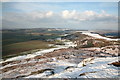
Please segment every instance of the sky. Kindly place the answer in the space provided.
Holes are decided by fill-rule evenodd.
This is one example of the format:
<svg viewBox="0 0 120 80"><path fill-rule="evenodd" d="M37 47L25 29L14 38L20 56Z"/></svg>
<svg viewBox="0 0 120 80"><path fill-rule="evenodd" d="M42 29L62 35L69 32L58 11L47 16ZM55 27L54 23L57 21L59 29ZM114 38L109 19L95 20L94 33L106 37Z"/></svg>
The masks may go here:
<svg viewBox="0 0 120 80"><path fill-rule="evenodd" d="M2 15L1 14L0 16L2 16L2 27L4 29L24 28L63 28L76 29L95 30L104 29L109 30L109 29L113 30L117 30L118 28L118 3L116 2L6 2L2 3Z"/></svg>
<svg viewBox="0 0 120 80"><path fill-rule="evenodd" d="M119 2L119 0L0 0L3 2L79 2L77 1L82 2Z"/></svg>

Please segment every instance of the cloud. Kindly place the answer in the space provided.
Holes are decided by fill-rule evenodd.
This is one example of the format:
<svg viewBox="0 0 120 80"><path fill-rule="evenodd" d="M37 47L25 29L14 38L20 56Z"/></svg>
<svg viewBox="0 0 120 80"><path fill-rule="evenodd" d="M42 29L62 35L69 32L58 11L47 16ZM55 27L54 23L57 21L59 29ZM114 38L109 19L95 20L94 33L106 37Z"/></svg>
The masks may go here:
<svg viewBox="0 0 120 80"><path fill-rule="evenodd" d="M54 12L50 11L45 14L47 17L50 17L54 14L52 13Z"/></svg>
<svg viewBox="0 0 120 80"><path fill-rule="evenodd" d="M97 13L93 11L90 11L78 12L74 10L72 11L71 11L66 10L62 11L62 17L65 19L69 19L79 21L116 21L117 19L117 17L109 14L107 14L103 9L101 13Z"/></svg>
<svg viewBox="0 0 120 80"><path fill-rule="evenodd" d="M53 12L51 11L47 11L49 12L36 12L26 13L25 15L34 19L43 18L48 18L52 16L53 14Z"/></svg>
<svg viewBox="0 0 120 80"><path fill-rule="evenodd" d="M95 12L91 11L85 11L85 13L84 11L85 15L90 16L94 16L95 14Z"/></svg>
<svg viewBox="0 0 120 80"><path fill-rule="evenodd" d="M71 28L75 29L73 28L80 29L102 29L100 28L106 29L104 28L109 29L118 29L117 26L117 16L116 16L109 14L103 10L102 9L101 13L97 13L97 12L91 10L87 10L83 12L81 12L74 10L64 10L60 12L47 11L43 11L37 12L38 11L23 13L15 13L15 12L13 13L7 12L3 14L3 28L30 28L37 27L35 28L44 27L48 27L48 28L52 27L56 28L54 27L61 28Z"/></svg>
<svg viewBox="0 0 120 80"><path fill-rule="evenodd" d="M75 16L76 15L76 11L74 10L70 12L71 11L65 10L61 12L63 13L62 14L63 18L71 18Z"/></svg>

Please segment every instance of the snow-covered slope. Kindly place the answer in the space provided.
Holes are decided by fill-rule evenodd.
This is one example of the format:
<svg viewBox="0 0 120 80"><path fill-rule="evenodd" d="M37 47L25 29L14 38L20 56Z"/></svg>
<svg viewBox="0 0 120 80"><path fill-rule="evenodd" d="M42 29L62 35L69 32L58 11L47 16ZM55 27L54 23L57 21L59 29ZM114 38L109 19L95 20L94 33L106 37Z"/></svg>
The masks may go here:
<svg viewBox="0 0 120 80"><path fill-rule="evenodd" d="M101 36L101 35L93 33L87 32L83 32L81 33L92 37L93 37L101 39L103 39L111 41L116 41L120 40L120 39L113 39Z"/></svg>
<svg viewBox="0 0 120 80"><path fill-rule="evenodd" d="M53 69L54 73L55 74L51 74L51 76L49 71L39 74L27 76L26 78L38 78L42 77L47 78L113 78L117 77L118 79L119 75L118 77L119 72L118 74L119 70L119 67L114 66L112 65L108 65L113 62L118 61L118 57L109 57L105 58L89 58L84 60L78 64L74 64L64 61L60 60L62 61L56 61L49 63L46 64L52 65L56 65L56 68ZM47 75L49 76L46 76Z"/></svg>
<svg viewBox="0 0 120 80"><path fill-rule="evenodd" d="M77 67L75 65L75 68L73 67L66 70L57 74L50 76L48 77L51 78L111 78L118 77L118 69L119 71L118 67L116 67L112 65L108 65L108 64L116 61L119 59L116 57L110 57L106 58L97 58L93 59L95 58L90 58L86 59L79 63Z"/></svg>
<svg viewBox="0 0 120 80"><path fill-rule="evenodd" d="M112 57L112 55L111 54L103 53L99 53L97 50L97 53L85 50L76 50L72 49L68 48L70 49L65 49L57 50L53 52L49 53L39 56L34 57L34 58L10 61L3 63L3 65L0 69L3 72L1 76L0 74L0 77L7 78L21 78L19 77L26 78L109 78L118 77L119 67L117 67L113 65L109 65L110 63L118 61L118 58L120 57ZM98 57L102 55L103 54L105 55L101 57Z"/></svg>

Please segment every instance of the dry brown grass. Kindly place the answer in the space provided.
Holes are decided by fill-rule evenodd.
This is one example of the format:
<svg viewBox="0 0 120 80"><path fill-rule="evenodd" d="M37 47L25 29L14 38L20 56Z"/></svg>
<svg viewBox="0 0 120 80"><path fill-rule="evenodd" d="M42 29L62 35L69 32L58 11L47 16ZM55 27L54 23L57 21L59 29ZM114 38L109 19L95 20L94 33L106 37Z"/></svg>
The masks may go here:
<svg viewBox="0 0 120 80"><path fill-rule="evenodd" d="M120 61L111 63L113 65L117 67L120 67Z"/></svg>
<svg viewBox="0 0 120 80"><path fill-rule="evenodd" d="M85 76L86 74L93 73L97 72L98 71L94 71L92 72L88 72L82 73L78 76Z"/></svg>

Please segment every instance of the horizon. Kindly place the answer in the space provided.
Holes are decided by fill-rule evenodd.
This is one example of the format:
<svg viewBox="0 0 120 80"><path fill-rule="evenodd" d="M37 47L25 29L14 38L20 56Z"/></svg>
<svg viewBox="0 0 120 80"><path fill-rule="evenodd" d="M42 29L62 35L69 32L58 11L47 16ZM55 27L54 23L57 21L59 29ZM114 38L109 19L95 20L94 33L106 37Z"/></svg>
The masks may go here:
<svg viewBox="0 0 120 80"><path fill-rule="evenodd" d="M93 29L95 30L91 29L87 30L89 29L76 29L64 28L48 28L42 27L40 28L18 28L6 29L3 28L1 29L0 30L25 30L29 29L27 30L32 29L63 29L74 30L78 31L76 30L81 31L115 31L119 32L119 28L118 30L104 29Z"/></svg>

